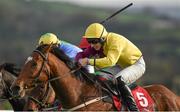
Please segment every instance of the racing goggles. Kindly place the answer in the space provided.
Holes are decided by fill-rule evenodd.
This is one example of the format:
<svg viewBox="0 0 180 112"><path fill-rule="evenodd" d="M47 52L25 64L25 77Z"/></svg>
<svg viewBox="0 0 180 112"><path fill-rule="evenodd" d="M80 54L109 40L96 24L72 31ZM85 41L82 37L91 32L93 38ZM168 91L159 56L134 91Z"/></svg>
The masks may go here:
<svg viewBox="0 0 180 112"><path fill-rule="evenodd" d="M96 44L101 42L101 39L99 38L87 38L88 43L91 44Z"/></svg>

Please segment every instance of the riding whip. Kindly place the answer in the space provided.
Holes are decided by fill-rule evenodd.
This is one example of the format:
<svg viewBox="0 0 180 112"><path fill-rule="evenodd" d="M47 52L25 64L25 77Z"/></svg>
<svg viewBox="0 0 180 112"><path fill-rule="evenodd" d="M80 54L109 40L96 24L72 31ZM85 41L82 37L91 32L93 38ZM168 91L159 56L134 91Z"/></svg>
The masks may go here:
<svg viewBox="0 0 180 112"><path fill-rule="evenodd" d="M108 17L104 20L99 23L103 24L108 20L115 16L119 13L131 6L134 4L132 3L129 4L123 8L114 13L110 16Z"/></svg>

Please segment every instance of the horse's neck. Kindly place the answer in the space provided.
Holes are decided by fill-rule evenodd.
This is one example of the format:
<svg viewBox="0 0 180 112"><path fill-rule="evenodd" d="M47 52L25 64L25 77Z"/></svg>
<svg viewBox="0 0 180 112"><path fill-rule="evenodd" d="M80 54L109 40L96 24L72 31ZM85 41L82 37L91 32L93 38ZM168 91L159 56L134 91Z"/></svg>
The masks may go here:
<svg viewBox="0 0 180 112"><path fill-rule="evenodd" d="M51 71L53 75L53 77L61 77L57 80L52 82L51 83L53 87L53 88L59 97L63 104L62 105L66 107L64 108L69 108L77 105L81 103L82 103L82 99L83 97L88 95L89 96L94 96L94 93L97 93L96 88L91 85L86 84L88 83L83 82L76 78L76 76L72 76L76 74L72 74L68 72L70 72L70 70L63 62L56 58L52 60L51 61L51 67L53 71Z"/></svg>

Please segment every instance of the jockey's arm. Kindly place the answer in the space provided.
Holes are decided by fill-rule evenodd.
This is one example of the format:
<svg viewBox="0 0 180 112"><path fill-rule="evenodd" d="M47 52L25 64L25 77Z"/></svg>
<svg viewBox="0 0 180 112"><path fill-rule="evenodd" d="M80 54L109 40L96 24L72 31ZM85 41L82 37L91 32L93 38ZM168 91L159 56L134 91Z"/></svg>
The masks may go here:
<svg viewBox="0 0 180 112"><path fill-rule="evenodd" d="M91 52L92 48L90 47L89 47L83 51L78 53L75 58L75 61L78 62L80 60L78 59L87 58L89 57L90 54L91 56Z"/></svg>
<svg viewBox="0 0 180 112"><path fill-rule="evenodd" d="M112 44L108 50L107 52L107 56L103 58L96 59L95 61L95 65L100 68L108 67L113 66L116 64L122 52L123 47L120 47L119 44ZM89 63L90 65L94 65L94 59L89 59Z"/></svg>

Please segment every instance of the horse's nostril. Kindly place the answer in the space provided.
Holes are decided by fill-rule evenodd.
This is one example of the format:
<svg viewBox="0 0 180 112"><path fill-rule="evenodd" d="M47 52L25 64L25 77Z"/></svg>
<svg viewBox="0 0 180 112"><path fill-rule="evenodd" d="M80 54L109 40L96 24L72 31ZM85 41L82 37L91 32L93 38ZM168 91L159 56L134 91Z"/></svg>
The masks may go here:
<svg viewBox="0 0 180 112"><path fill-rule="evenodd" d="M18 96L19 95L20 87L18 86L13 86L11 89L13 95Z"/></svg>

